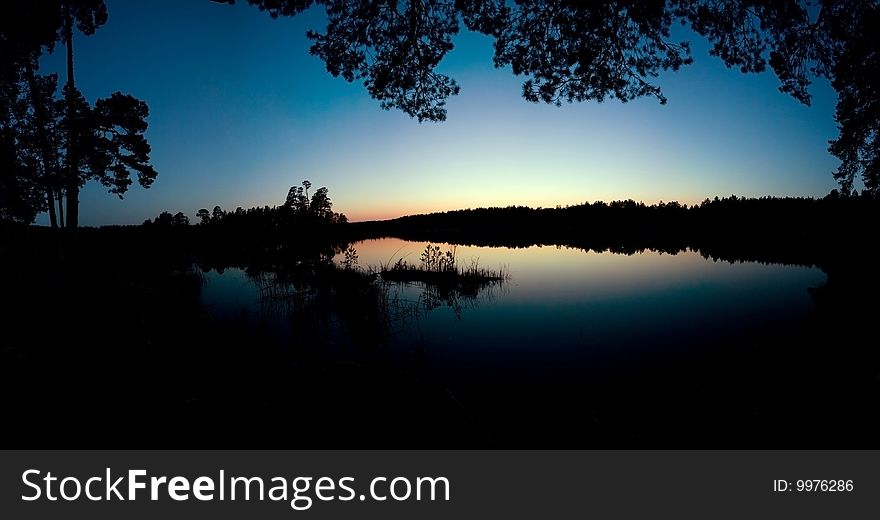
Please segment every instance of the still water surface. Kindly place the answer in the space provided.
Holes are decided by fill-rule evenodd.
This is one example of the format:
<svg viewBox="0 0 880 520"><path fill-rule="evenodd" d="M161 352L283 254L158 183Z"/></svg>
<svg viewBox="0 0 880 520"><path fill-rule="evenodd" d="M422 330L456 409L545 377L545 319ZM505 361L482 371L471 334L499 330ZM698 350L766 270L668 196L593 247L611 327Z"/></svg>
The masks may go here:
<svg viewBox="0 0 880 520"><path fill-rule="evenodd" d="M779 328L796 328L811 317L815 309L809 290L824 283L827 277L819 268L740 262L714 261L692 251L672 255L649 251L628 255L546 246L521 248L455 246L456 263L466 266L473 262L490 269L504 268L510 279L482 290L477 296L440 301L426 307L425 287L417 283L388 285L389 301L417 304L421 310L392 324L390 335L383 341L382 354L404 365L418 358L423 370L452 384L457 381L558 382L576 381L608 366L635 367L650 360L732 343ZM258 285L239 268L207 272L201 299L218 319L244 316L267 323L276 336L287 339L297 333L285 313L259 303ZM416 265L427 243L390 239L378 239L356 243L359 269L375 269L402 259ZM357 360L363 353L340 325L337 350L328 355ZM452 246L440 244L444 251Z"/></svg>

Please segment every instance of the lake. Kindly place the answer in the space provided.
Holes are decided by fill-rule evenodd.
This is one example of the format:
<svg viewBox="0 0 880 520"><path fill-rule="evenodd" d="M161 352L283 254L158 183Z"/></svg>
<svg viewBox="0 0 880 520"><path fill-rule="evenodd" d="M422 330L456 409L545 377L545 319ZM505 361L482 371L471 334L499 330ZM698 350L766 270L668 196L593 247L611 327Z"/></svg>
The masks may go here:
<svg viewBox="0 0 880 520"><path fill-rule="evenodd" d="M439 245L442 252L453 248L457 264L504 270L506 279L469 294L439 294L420 283L383 283L383 302L395 309L389 315L387 333L365 345L347 322L334 315L327 317L319 356L323 359L360 366L378 362L444 389L485 431L506 432L521 427L523 412L559 429L572 422L570 409L586 407L587 424L627 424L625 435L649 435L659 419L620 419L621 407L633 410L656 402L644 395L661 394L675 386L674 399L696 395L695 402L669 412L673 416L692 412L701 395L713 395L714 407L725 398L739 405L730 381L753 379L774 339L796 335L817 311L810 290L824 284L827 275L815 267L712 260L691 249L675 254L646 251L628 255L552 246L518 248ZM260 290L261 284L239 268L206 272L201 300L217 319L245 319L269 330L281 343L302 341L302 317L292 320L289 307L267 303ZM358 270L377 271L401 259L416 265L427 243L388 238L355 242ZM655 413L653 409L632 412L641 417ZM573 421L583 431L583 418ZM343 262L341 253L333 261Z"/></svg>

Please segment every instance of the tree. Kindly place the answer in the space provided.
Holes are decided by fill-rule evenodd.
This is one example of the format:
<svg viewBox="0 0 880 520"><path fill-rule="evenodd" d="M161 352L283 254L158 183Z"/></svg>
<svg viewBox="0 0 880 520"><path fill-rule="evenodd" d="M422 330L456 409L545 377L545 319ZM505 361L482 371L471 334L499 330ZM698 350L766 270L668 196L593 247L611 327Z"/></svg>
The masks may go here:
<svg viewBox="0 0 880 520"><path fill-rule="evenodd" d="M172 225L176 227L184 226L188 226L190 222L188 217L182 212L178 212L173 216L172 221Z"/></svg>
<svg viewBox="0 0 880 520"><path fill-rule="evenodd" d="M383 109L397 108L420 121L445 121L447 98L460 92L455 80L436 71L438 64L453 47L452 38L463 26L494 38L494 65L524 77L522 95L527 101L557 104L614 98L624 102L648 95L665 104L666 98L655 80L662 71L678 69L693 62L689 43L670 41L670 28L677 23L687 25L712 44L711 54L747 74L772 69L780 80L779 90L809 105L811 78L828 77L840 95L836 118L842 135L831 143L830 152L843 161L835 175L846 191L854 175L861 174L870 193L880 190L880 162L877 158L878 96L873 80L877 61L877 0L611 0L600 2L579 2L572 0L442 0L353 2L345 0L247 0L273 17L293 16L318 3L326 8L328 23L325 30L306 33L313 42L310 52L323 59L330 74L362 83ZM236 0L212 0L230 5Z"/></svg>
<svg viewBox="0 0 880 520"><path fill-rule="evenodd" d="M0 48L3 52L0 68L5 77L23 73L28 86L33 133L30 143L38 152L41 187L46 193L47 202L42 210L49 209L51 225L56 226L55 199L59 199L57 219L64 225L62 194L67 198L67 228L78 227L78 194L83 184L92 178L98 180L121 198L132 183L131 174L136 171L140 185L148 188L156 178L156 172L149 163L150 148L143 135L146 129L147 105L132 96L116 93L105 99L99 99L92 108L75 86L73 40L75 28L89 36L107 21L107 9L103 0L43 0L39 2L17 2L12 4L10 16L0 23ZM59 40L66 46L67 76L63 92L63 104L54 98L57 82L52 76L42 77L35 74L38 58L44 49L51 51ZM14 146L23 147L28 141L16 141Z"/></svg>
<svg viewBox="0 0 880 520"><path fill-rule="evenodd" d="M157 226L166 227L171 227L174 222L174 218L171 213L167 212L168 211L164 211L154 219L153 224Z"/></svg>
<svg viewBox="0 0 880 520"><path fill-rule="evenodd" d="M53 97L56 87L56 75L41 76L34 73L32 65L17 64L8 69L0 77L0 130L3 142L3 189L2 204L6 218L31 224L39 212L49 210L51 227L57 227L56 214L54 210L55 194L60 192L60 165L57 151L60 135L58 123L60 114L60 105Z"/></svg>
<svg viewBox="0 0 880 520"><path fill-rule="evenodd" d="M21 121L18 103L7 103L5 94L10 91L4 86L0 95L0 221L13 221L27 223L33 222L37 213L44 208L45 200L42 192L39 188L38 174L39 169L32 155L22 151L21 145Z"/></svg>
<svg viewBox="0 0 880 520"><path fill-rule="evenodd" d="M329 189L323 186L314 192L309 200L307 196L308 190L312 185L311 181L305 180L301 186L294 186L289 189L285 202L282 208L294 217L305 217L312 220L316 219L338 223L343 223L348 221L344 215L332 212L332 202L329 196Z"/></svg>
<svg viewBox="0 0 880 520"><path fill-rule="evenodd" d="M284 206L291 209L297 207L299 201L302 196L302 187L292 186L288 191L285 201Z"/></svg>
<svg viewBox="0 0 880 520"><path fill-rule="evenodd" d="M56 76L39 76L35 72L43 47L51 51L58 38L58 31L61 26L60 5L57 1L46 0L39 2L15 2L4 6L4 17L0 18L0 79L3 85L3 96L7 103L4 108L4 146L7 160L13 159L17 166L4 166L4 176L8 182L14 174L20 179L14 186L6 182L4 188L18 192L7 191L4 199L28 203L32 212L49 210L51 226L56 227L58 218L54 210L55 195L60 193L58 159L53 153L55 127L57 104L53 98L57 83ZM39 201L31 195L45 189L45 200ZM26 169L35 174L26 179L20 176ZM16 107L17 117L10 119L12 107ZM9 126L13 121L16 127Z"/></svg>
<svg viewBox="0 0 880 520"><path fill-rule="evenodd" d="M320 187L312 196L309 207L309 212L320 219L327 220L332 217L332 203L328 195L328 189L325 187Z"/></svg>
<svg viewBox="0 0 880 520"><path fill-rule="evenodd" d="M880 32L880 8L875 7L861 19L839 60L835 64L833 86L839 95L835 115L840 137L830 141L829 151L841 161L841 165L833 174L839 182L844 195L852 194L855 177L860 176L864 183L863 194L880 195L880 116L880 92L877 88L877 79L880 75L880 43L877 36Z"/></svg>
<svg viewBox="0 0 880 520"><path fill-rule="evenodd" d="M207 209L203 208L199 209L195 216L200 220L200 225L206 225L210 222L211 216Z"/></svg>
<svg viewBox="0 0 880 520"><path fill-rule="evenodd" d="M149 163L150 146L143 135L147 128L146 118L148 114L148 107L145 103L131 96L116 92L108 98L98 99L90 116L82 119L82 149L79 155L85 158L85 166L80 168L81 175L84 179L93 178L98 180L121 198L132 183L131 173L136 172L139 184L145 188L151 186L158 174Z"/></svg>
<svg viewBox="0 0 880 520"><path fill-rule="evenodd" d="M300 187L294 186L289 189L284 206L292 210L296 214L306 214L309 210L308 190L311 186L311 182L305 179Z"/></svg>
<svg viewBox="0 0 880 520"><path fill-rule="evenodd" d="M39 152L41 171L41 184L46 193L48 211L50 216L50 225L54 228L64 225L63 199L64 193L64 175L60 153L63 140L61 123L63 116L62 103L54 98L57 87L57 75L41 76L35 74L33 65L29 61L25 68L33 117L33 142ZM58 206L57 214L55 210L56 199Z"/></svg>
<svg viewBox="0 0 880 520"><path fill-rule="evenodd" d="M222 208L218 205L213 208L211 220L213 222L219 222L223 217L225 213L223 212Z"/></svg>
<svg viewBox="0 0 880 520"><path fill-rule="evenodd" d="M78 28L85 35L91 35L108 20L107 8L103 0L64 0L60 2L63 15L63 28L62 35L66 49L67 67L67 78L64 90L64 96L67 106L67 114L66 125L68 142L67 149L67 164L68 170L66 187L67 201L67 227L74 229L78 227L79 193L82 181L79 169L81 162L81 146L78 140L80 134L87 131L83 123L77 116L83 113L78 109L83 98L75 86L73 41L74 27Z"/></svg>

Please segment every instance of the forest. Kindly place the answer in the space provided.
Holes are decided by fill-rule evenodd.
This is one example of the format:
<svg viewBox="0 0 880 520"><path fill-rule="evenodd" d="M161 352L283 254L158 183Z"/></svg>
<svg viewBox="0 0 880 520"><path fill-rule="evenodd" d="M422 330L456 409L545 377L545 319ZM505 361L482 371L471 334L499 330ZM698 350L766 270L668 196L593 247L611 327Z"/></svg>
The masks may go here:
<svg viewBox="0 0 880 520"><path fill-rule="evenodd" d="M83 226L79 206L86 186L99 186L120 199L133 188L153 189L164 181L153 162L150 101L111 89L90 100L78 89L76 45L102 30L110 14L105 0L13 1L0 19L0 291L8 304L0 315L0 407L7 447L875 447L880 436L880 353L859 338L870 336L880 290L880 245L873 229L880 216L880 4L875 1L653 0L582 3L563 0L248 0L239 2L252 14L281 20L320 8L327 26L307 32L310 54L321 60L328 74L361 87L384 110L398 110L413 120L413 132L447 119L447 101L461 90L439 65L454 50L453 36L467 30L492 39L492 66L522 79L522 102L557 105L604 100L668 102L658 79L692 65L691 44L669 36L678 24L709 44L711 57L744 74L775 73L781 94L809 106L813 80L829 81L835 94L836 135L827 150L839 165L827 173L837 187L826 195L800 197L708 194L702 203L592 200L560 207L490 206L351 222L334 195L349 188L329 183L313 189L310 173L286 173L277 199L224 207L167 200L153 217L135 225ZM655 266L594 274L596 283L576 294L584 300L541 300L545 305L529 314L535 301L585 281L544 259L544 280L526 280L533 256L513 266L479 264L458 251L554 254L579 266L646 258ZM623 331L641 330L629 317L658 305L643 322L670 320L667 310L689 298L712 297L732 278L729 300L708 300L716 314L693 319L694 337L638 337L614 352ZM555 329L521 334L522 349L480 350L501 332L542 315ZM785 304L760 312L765 301L777 302L783 282L822 274L822 283L792 289L792 299L808 309L792 323ZM395 252L372 264L362 258L385 238L419 245L416 254ZM695 276L665 294L677 272L748 267L746 271L721 271L721 282ZM603 307L589 298L600 298L603 276L644 292L614 294ZM580 355L597 355L576 381L562 379ZM735 284L767 286L767 293L743 304ZM65 74L40 72L46 56L63 53ZM462 382L466 371L494 365L502 376ZM518 357L533 352L537 361L522 362L538 380L514 378ZM811 399L791 403L781 397L792 390L821 388ZM247 170L233 181L218 178L242 192L251 180ZM716 323L747 315L734 335ZM620 328L591 336L589 327L615 323ZM243 294L250 300L228 312L221 308ZM208 7L229 10L234 0L213 0ZM572 344L591 347L544 358ZM436 374L447 365L461 370L446 379ZM709 336L700 349L692 344L700 331ZM503 299L528 285L535 293ZM683 262L664 272L670 255ZM373 179L390 189L398 179ZM224 294L219 303L207 299L211 291Z"/></svg>

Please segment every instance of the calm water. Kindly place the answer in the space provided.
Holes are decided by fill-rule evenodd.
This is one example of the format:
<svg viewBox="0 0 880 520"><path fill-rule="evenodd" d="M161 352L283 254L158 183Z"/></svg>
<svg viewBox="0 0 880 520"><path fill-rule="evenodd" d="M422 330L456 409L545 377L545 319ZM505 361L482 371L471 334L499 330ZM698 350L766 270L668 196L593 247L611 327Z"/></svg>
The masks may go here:
<svg viewBox="0 0 880 520"><path fill-rule="evenodd" d="M540 245L522 249L456 246L456 258L459 266L476 262L489 269L505 268L510 279L485 289L475 297L464 296L424 306L429 296L420 284L389 284L389 301L418 310L394 321L380 348L365 353L338 323L328 356L360 362L365 356L382 356L400 365L417 364L418 369L448 382L564 382L581 380L595 370L603 370L612 365L627 370L657 359L743 341L771 330L794 328L811 316L815 308L808 289L822 284L827 276L818 268L714 261L690 251L674 255L648 252L628 256ZM266 326L282 341L297 335L282 307L260 304L257 284L240 269L230 268L221 273L207 272L202 300L219 319L243 317ZM416 265L427 243L381 238L355 244L360 269L376 268L403 259ZM444 251L452 246L440 244Z"/></svg>

